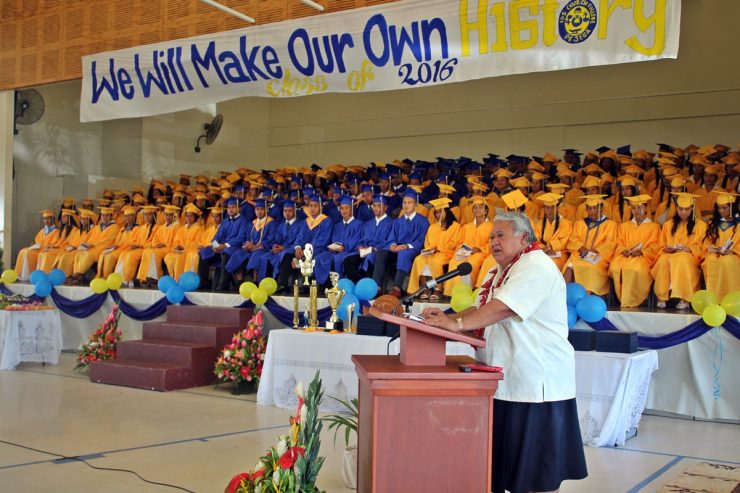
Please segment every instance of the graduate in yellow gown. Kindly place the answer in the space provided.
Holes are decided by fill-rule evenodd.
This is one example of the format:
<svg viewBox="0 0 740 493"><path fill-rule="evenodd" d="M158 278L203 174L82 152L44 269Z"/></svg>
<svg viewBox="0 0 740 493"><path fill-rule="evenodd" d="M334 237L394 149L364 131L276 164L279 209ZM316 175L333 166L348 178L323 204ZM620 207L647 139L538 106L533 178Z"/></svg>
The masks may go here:
<svg viewBox="0 0 740 493"><path fill-rule="evenodd" d="M703 247L704 260L702 264L706 289L715 294L720 300L727 294L734 291L740 290L740 228L735 217L734 203L736 202L737 194L725 192L714 192L717 196L712 219L707 228L707 232Z"/></svg>
<svg viewBox="0 0 740 493"><path fill-rule="evenodd" d="M694 292L699 289L700 281L700 265L702 258L702 245L706 231L706 223L694 215L695 201L696 195L688 193L678 192L676 202L677 214L663 225L661 234L659 256L651 272L654 279L654 291L658 299L657 308L665 308L669 298L676 298L680 300L676 308L684 310L690 306L689 302Z"/></svg>
<svg viewBox="0 0 740 493"><path fill-rule="evenodd" d="M568 219L571 223L571 227L578 207L568 203L566 195L570 188L569 185L562 183L552 183L545 185L549 193L563 196L563 198L560 202L558 208L558 212L563 218ZM579 203L580 199L578 199Z"/></svg>
<svg viewBox="0 0 740 493"><path fill-rule="evenodd" d="M519 189L513 189L515 190L502 195L501 199L507 211L515 211L525 213L526 204L530 201ZM483 262L479 271L475 286L476 288L481 286L487 274L497 265L493 255L489 255ZM489 242L489 249L490 247L490 240Z"/></svg>
<svg viewBox="0 0 740 493"><path fill-rule="evenodd" d="M596 195L585 195L581 197L585 202L588 217L574 223L572 233L568 243L568 250L572 252L564 273L566 281L573 280L582 285L589 292L601 296L606 294L610 291L608 272L608 268L613 256L616 245L616 236L617 224L603 214L604 194Z"/></svg>
<svg viewBox="0 0 740 493"><path fill-rule="evenodd" d="M617 244L614 256L609 268L609 273L613 280L616 294L623 308L638 307L648 298L652 284L651 270L657 258L659 248L660 226L648 217L648 204L651 199L648 194L626 197L632 211L632 220L619 224L617 234Z"/></svg>
<svg viewBox="0 0 740 493"><path fill-rule="evenodd" d="M722 171L722 166L718 165L711 165L704 168L703 183L702 187L697 187L692 193L699 195L696 200L697 216L709 221L713 215L715 202L717 196L717 192L725 191L720 187L719 176Z"/></svg>
<svg viewBox="0 0 740 493"><path fill-rule="evenodd" d="M209 207L210 215L209 219L210 225L203 230L198 241L199 247L196 251L186 253L185 267L183 271L191 271L198 272L198 268L200 261L200 251L201 249L210 247L216 235L222 221L224 209L220 207ZM190 268L194 266L194 270Z"/></svg>
<svg viewBox="0 0 740 493"><path fill-rule="evenodd" d="M638 187L637 183L633 177L629 175L625 175L618 180L620 184L614 201L605 213L605 215L619 224L632 220L631 211L631 203L627 199L636 195Z"/></svg>
<svg viewBox="0 0 740 493"><path fill-rule="evenodd" d="M77 234L78 229L76 225L78 221L75 219L76 215L76 210L63 208L60 211L59 237L55 245L49 246L39 253L37 264L38 269L48 273L55 268L59 255L63 253L70 239L73 239Z"/></svg>
<svg viewBox="0 0 740 493"><path fill-rule="evenodd" d="M511 185L518 189L523 195L529 199L531 184L527 178L523 176L511 180ZM539 211L539 204L532 200L528 200L524 207L525 207L524 211L531 223L537 219Z"/></svg>
<svg viewBox="0 0 740 493"><path fill-rule="evenodd" d="M533 228L537 236L537 239L542 249L553 261L558 267L558 269L562 271L569 258L570 253L567 248L573 225L569 220L561 216L558 211L558 203L563 199L562 195L551 193L545 193L535 199L542 204L543 218L533 223Z"/></svg>
<svg viewBox="0 0 740 493"><path fill-rule="evenodd" d="M97 265L97 277L106 278L113 272L122 253L129 250L131 245L135 244L138 238L138 227L136 223L136 208L129 206L122 207L121 213L124 219L124 223L119 231L113 244L104 250L98 258Z"/></svg>
<svg viewBox="0 0 740 493"><path fill-rule="evenodd" d="M114 243L120 228L116 222L112 220L113 209L106 207L100 207L100 217L99 224L92 231L86 240L77 249L74 262L73 273L70 280L70 284L81 284L86 273L97 261L100 255L103 251Z"/></svg>
<svg viewBox="0 0 740 493"><path fill-rule="evenodd" d="M437 185L439 189L439 199L448 199L451 203L452 199L451 198L455 191L454 187L451 186L444 183L438 183ZM454 207L448 207L449 211L454 215L457 221L461 216L460 207L456 206ZM438 215L433 214L433 206L432 208L432 212L429 212L427 216L430 226L438 221Z"/></svg>
<svg viewBox="0 0 740 493"><path fill-rule="evenodd" d="M175 238L172 250L164 256L164 261L169 274L177 280L183 272L190 271L198 273L198 263L193 264L191 255L190 265L188 265L188 254L194 254L197 256L201 246L200 244L204 229L199 222L201 212L192 202L184 207L185 224L179 230Z"/></svg>
<svg viewBox="0 0 740 493"><path fill-rule="evenodd" d="M71 283L70 277L73 272L75 256L80 245L86 241L94 229L94 224L98 216L92 210L81 208L80 210L79 227L74 230L67 238L66 244L57 256L54 268L58 268L64 271L68 279L67 283Z"/></svg>
<svg viewBox="0 0 740 493"><path fill-rule="evenodd" d="M602 179L589 175L584 180L582 184L582 188L585 192L586 195L597 195L601 194ZM584 219L588 217L586 202L580 201L576 211L576 215L574 221ZM602 201L602 214L608 218L612 218L610 216L612 204L604 194L605 200Z"/></svg>
<svg viewBox="0 0 740 493"><path fill-rule="evenodd" d="M448 264L448 270L454 270L463 262L469 262L473 270L469 275L456 277L445 282L444 287L444 294L451 297L453 287L461 281L473 287L477 281L483 264L487 258L491 257L490 244L490 235L493 228L493 222L488 218L489 212L487 202L483 196L475 196L470 199L470 204L473 214L473 220L461 226L460 237L455 248L456 253ZM460 249L470 251L464 254ZM463 244L470 249L463 248Z"/></svg>
<svg viewBox="0 0 740 493"><path fill-rule="evenodd" d="M121 253L116 264L114 271L122 276L123 282L128 287L139 283L135 279L144 249L151 246L151 241L157 229L162 227L156 223L155 214L158 208L155 206L148 205L142 207L141 214L143 223L136 228L136 234L132 239L127 249Z"/></svg>
<svg viewBox="0 0 740 493"><path fill-rule="evenodd" d="M476 197L482 197L485 203L484 195L488 190L488 185L475 181L469 183L468 186L471 190L471 198L463 197L460 201L460 217L459 221L462 226L473 222L475 214L474 211L474 205L476 201ZM490 208L489 210L489 219L490 217Z"/></svg>
<svg viewBox="0 0 740 493"><path fill-rule="evenodd" d="M432 214L436 220L428 229L425 238L424 248L414 260L410 274L407 291L411 293L416 292L420 285L443 274L445 268L455 253L455 249L460 233L460 225L449 209L451 198L439 198L429 201L433 208ZM420 299L426 299L439 300L443 291L443 285L438 285L433 293L426 289L420 296Z"/></svg>
<svg viewBox="0 0 740 493"><path fill-rule="evenodd" d="M180 226L177 217L179 211L179 207L168 205L163 205L165 221L153 234L148 247L143 250L138 272L136 278L143 285L148 287L155 286L162 275L162 265L164 257L171 249Z"/></svg>
<svg viewBox="0 0 740 493"><path fill-rule="evenodd" d="M29 279L30 275L37 267L39 254L47 248L54 248L59 240L59 230L54 223L54 212L48 209L46 209L41 212L43 223L43 227L35 236L33 244L20 250L16 260L15 271L19 280L26 281Z"/></svg>
<svg viewBox="0 0 740 493"><path fill-rule="evenodd" d="M685 180L681 174L673 177L670 183L670 191L658 206L653 217L656 222L662 226L669 220L675 216L676 212L676 203L677 195L674 193L684 192L686 191Z"/></svg>
<svg viewBox="0 0 740 493"><path fill-rule="evenodd" d="M573 222L576 218L577 209L581 202L580 198L583 194L582 190L574 186L574 180L577 175L564 164L559 163L557 175L559 181L559 185L564 185L570 188L566 190L552 187L552 183L547 185L551 192L560 194L565 196L560 208L561 215Z"/></svg>

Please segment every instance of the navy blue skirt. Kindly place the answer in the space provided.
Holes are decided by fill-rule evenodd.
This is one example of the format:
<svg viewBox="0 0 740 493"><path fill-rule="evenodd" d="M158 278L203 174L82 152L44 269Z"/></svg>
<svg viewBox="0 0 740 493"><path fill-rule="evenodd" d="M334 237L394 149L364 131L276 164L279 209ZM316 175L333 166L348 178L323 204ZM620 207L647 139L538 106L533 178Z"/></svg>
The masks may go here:
<svg viewBox="0 0 740 493"><path fill-rule="evenodd" d="M587 471L577 412L576 398L568 400L538 403L514 402L494 399L494 420L492 477L493 493L503 493L507 490L513 493L536 491L550 491L558 489L562 481L582 479L587 476Z"/></svg>

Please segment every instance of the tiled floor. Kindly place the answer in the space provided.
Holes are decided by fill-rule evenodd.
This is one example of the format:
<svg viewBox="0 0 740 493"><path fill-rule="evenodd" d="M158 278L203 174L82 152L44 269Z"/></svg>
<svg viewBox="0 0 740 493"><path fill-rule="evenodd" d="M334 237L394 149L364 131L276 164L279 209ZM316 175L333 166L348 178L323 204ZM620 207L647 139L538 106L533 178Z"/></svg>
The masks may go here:
<svg viewBox="0 0 740 493"><path fill-rule="evenodd" d="M58 367L23 363L16 371L0 371L0 492L95 491L118 492L158 492L179 491L170 487L148 484L129 473L95 470L80 462L58 461L54 454L85 457L92 466L132 469L148 480L176 485L197 492L220 492L233 474L251 468L256 460L275 440L275 436L286 431L290 411L256 405L254 394L235 397L225 388L205 387L191 390L162 393L89 383L86 376L73 372L73 355L64 354ZM709 423L644 415L638 436L621 448L585 448L590 476L584 481L564 483L562 492L652 492L691 464L700 461L740 463L740 425ZM325 432L321 449L327 460L319 477L319 486L330 493L351 492L343 484L341 473L341 442L334 448L331 435ZM44 451L33 451L4 442L9 442Z"/></svg>

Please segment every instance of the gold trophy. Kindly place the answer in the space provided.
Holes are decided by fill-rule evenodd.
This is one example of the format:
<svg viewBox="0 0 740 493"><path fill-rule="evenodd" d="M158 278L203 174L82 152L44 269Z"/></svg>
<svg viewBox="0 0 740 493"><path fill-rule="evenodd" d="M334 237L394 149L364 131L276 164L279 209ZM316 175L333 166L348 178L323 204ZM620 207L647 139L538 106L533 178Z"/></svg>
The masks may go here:
<svg viewBox="0 0 740 493"><path fill-rule="evenodd" d="M293 329L299 329L300 320L299 315L299 289L298 280L295 280L294 284L293 297Z"/></svg>
<svg viewBox="0 0 740 493"><path fill-rule="evenodd" d="M297 264L300 269L301 275L304 276L304 281L303 286L309 286L309 277L313 274L315 262L313 258L313 249L312 244L308 243L303 247L304 258L299 260L298 260Z"/></svg>
<svg viewBox="0 0 740 493"><path fill-rule="evenodd" d="M331 316L325 325L326 330L330 331L333 330L342 330L343 325L337 314L337 310L343 299L345 291L338 287L339 275L335 272L331 272L329 276L332 285L333 286L325 291L326 296L332 311Z"/></svg>
<svg viewBox="0 0 740 493"><path fill-rule="evenodd" d="M308 330L316 330L319 324L318 316L317 313L318 287L315 280L313 280L310 286L309 291L309 311Z"/></svg>

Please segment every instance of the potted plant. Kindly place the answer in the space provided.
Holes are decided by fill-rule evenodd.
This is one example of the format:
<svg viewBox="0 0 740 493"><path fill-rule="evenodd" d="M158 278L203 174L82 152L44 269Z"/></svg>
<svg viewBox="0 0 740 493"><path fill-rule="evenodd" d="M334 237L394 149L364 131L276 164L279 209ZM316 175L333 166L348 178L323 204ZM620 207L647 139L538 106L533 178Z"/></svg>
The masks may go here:
<svg viewBox="0 0 740 493"><path fill-rule="evenodd" d="M339 399L332 396L327 396L338 402L344 408L337 414L332 414L325 416L322 420L328 423L328 430L334 429L334 443L336 444L337 433L344 429L345 447L343 458L343 466L342 470L345 483L349 488L357 489L357 449L356 444L350 445L350 438L354 432L356 437L358 426L358 399L356 398L348 402Z"/></svg>

